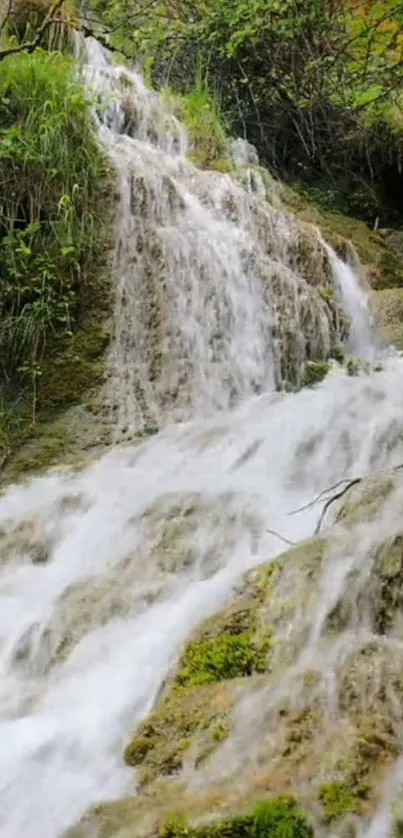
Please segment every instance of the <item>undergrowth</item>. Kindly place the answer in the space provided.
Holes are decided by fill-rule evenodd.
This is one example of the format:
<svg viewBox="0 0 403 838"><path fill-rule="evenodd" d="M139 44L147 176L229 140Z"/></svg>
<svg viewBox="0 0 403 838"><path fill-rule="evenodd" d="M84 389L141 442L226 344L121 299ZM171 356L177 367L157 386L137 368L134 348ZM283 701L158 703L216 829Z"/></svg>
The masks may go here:
<svg viewBox="0 0 403 838"><path fill-rule="evenodd" d="M199 84L179 99L180 117L188 128L193 147L190 157L196 164L200 166L225 172L231 169L228 153L228 142L223 119L217 100L213 98L206 88Z"/></svg>
<svg viewBox="0 0 403 838"><path fill-rule="evenodd" d="M162 96L173 104L178 117L185 125L188 130L190 145L189 159L196 165L202 168L223 172L230 172L232 167L229 154L229 131L217 97L213 96L205 83L200 79L196 79L195 83L186 93L180 94L167 87L162 90Z"/></svg>
<svg viewBox="0 0 403 838"><path fill-rule="evenodd" d="M359 796L355 791L348 783L341 781L334 781L323 784L320 788L319 796L322 803L327 821L329 822L348 812L353 812L357 810Z"/></svg>
<svg viewBox="0 0 403 838"><path fill-rule="evenodd" d="M4 446L8 433L9 403L29 391L29 417L26 408L27 400L22 399L24 422L35 423L38 409L42 407L40 385L44 371L67 345L83 321L91 283L100 285L105 262L110 174L106 161L98 146L88 101L83 86L75 79L75 62L66 55L38 50L31 55L15 55L0 64L0 314L0 385L3 396L0 424Z"/></svg>
<svg viewBox="0 0 403 838"><path fill-rule="evenodd" d="M219 636L192 641L187 646L182 657L180 667L175 679L176 687L180 689L238 677L247 677L255 673L267 671L268 663L268 654L271 647L270 635L264 638L264 642L258 645L248 631L237 635L223 634Z"/></svg>
<svg viewBox="0 0 403 838"><path fill-rule="evenodd" d="M163 828L160 833L160 838L312 838L313 830L306 817L292 797L278 797L258 803L250 813L194 826L188 824L182 820L170 820Z"/></svg>

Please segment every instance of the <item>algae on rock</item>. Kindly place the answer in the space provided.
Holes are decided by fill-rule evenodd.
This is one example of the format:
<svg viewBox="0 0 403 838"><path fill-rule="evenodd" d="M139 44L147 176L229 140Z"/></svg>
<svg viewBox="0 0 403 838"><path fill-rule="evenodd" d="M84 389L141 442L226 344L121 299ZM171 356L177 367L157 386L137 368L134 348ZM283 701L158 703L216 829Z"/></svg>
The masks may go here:
<svg viewBox="0 0 403 838"><path fill-rule="evenodd" d="M207 814L214 814L211 828L223 818L242 816L244 800L251 805L263 797L293 794L310 814L317 838L327 836L330 822L342 830L367 821L376 806L378 790L403 747L403 714L401 708L403 667L394 647L401 635L400 603L402 551L400 530L391 535L391 512L401 496L403 484L397 473L364 481L344 498L334 524L322 539L317 537L292 548L275 561L249 572L234 592L233 601L222 611L205 622L188 642L158 706L143 723L125 753L128 762L139 766L140 797L101 806L82 822L99 826L101 837L151 834L175 812L186 834L196 834ZM247 636L255 643L270 631L270 654L254 676L227 665L220 644ZM375 541L359 539L362 524L379 516ZM345 583L333 589L323 585L338 566ZM210 650L218 640L220 669L210 668ZM72 836L86 835L78 827Z"/></svg>

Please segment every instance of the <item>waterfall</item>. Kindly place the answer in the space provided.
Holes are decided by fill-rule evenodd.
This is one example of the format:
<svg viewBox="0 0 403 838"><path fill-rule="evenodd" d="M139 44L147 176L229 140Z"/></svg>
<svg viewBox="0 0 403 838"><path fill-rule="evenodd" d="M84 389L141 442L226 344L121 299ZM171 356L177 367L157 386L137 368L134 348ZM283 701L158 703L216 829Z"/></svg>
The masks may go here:
<svg viewBox="0 0 403 838"><path fill-rule="evenodd" d="M351 266L343 261L334 254L330 253L334 270L339 286L340 294L345 308L351 320L351 326L348 343L350 351L359 358L374 360L380 353L380 341L374 330L369 303L370 289L364 286Z"/></svg>
<svg viewBox="0 0 403 838"><path fill-rule="evenodd" d="M191 148L185 127L176 119L174 101L147 89L140 75L111 63L95 40L88 39L85 78L104 105L99 108L100 136L118 171L119 206L114 265L116 293L114 346L110 361L119 439L124 439L147 426L160 427L164 422L227 409L255 394L300 381L305 361L326 358L343 339L347 326L339 297L340 267L314 227L296 223L281 209L263 200L255 179L249 178L245 187L235 176L257 162L256 152L242 140L231 144L236 175L202 171L186 159Z"/></svg>
<svg viewBox="0 0 403 838"><path fill-rule="evenodd" d="M340 368L317 387L288 393L280 389L286 380L298 381L305 360L326 357L347 332L339 291L349 312L351 344L366 355L371 337L352 271L331 256L316 230L308 230L229 175L200 171L187 160L190 140L169 104L147 89L138 74L110 63L101 48L89 39L85 79L99 100L100 137L117 168L119 201L113 274L116 287L115 338L109 361L119 441L150 425L159 425L160 433L140 444L118 446L84 469L56 471L6 490L0 498L0 838L58 838L94 804L133 792L133 774L121 759L128 735L149 711L184 642L198 623L224 605L241 574L285 550L284 540L296 542L313 534L319 511L309 503L320 491L344 478L390 468L403 460L401 359L386 359L383 371L351 379ZM305 615L311 626L310 641L314 652L322 629L322 611ZM290 511L306 506L302 514L291 516Z"/></svg>

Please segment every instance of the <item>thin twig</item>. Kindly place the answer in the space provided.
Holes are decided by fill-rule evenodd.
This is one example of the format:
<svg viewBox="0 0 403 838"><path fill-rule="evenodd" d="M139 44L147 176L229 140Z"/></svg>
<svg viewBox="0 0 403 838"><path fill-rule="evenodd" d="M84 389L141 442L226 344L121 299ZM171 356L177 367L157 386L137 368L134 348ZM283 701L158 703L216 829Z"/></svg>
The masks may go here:
<svg viewBox="0 0 403 838"><path fill-rule="evenodd" d="M308 509L312 507L328 493L335 490L344 483L348 482L348 478L344 478L333 485L329 487L324 489L311 501L303 506L292 511L287 514L290 516L292 516Z"/></svg>
<svg viewBox="0 0 403 838"><path fill-rule="evenodd" d="M266 532L273 535L281 540L288 545L293 546L295 545L295 542L290 540L276 531L271 529L266 529Z"/></svg>
<svg viewBox="0 0 403 838"><path fill-rule="evenodd" d="M359 484L364 479L360 477L351 480L342 490L327 500L321 512L317 525L315 529L315 535L319 533L322 524L325 517L327 511L332 503L344 496L353 486Z"/></svg>
<svg viewBox="0 0 403 838"><path fill-rule="evenodd" d="M366 479L373 477L379 477L388 473L388 471L384 471L350 479L346 478L339 481L335 484L322 490L312 501L299 508L288 513L291 516L311 508L322 499L327 494L340 487L344 483L348 484L341 490L326 501L320 515L318 523L315 530L315 535L319 532L325 516L328 509L333 502L339 499L351 488ZM389 470L394 473L403 469L403 463L401 463Z"/></svg>

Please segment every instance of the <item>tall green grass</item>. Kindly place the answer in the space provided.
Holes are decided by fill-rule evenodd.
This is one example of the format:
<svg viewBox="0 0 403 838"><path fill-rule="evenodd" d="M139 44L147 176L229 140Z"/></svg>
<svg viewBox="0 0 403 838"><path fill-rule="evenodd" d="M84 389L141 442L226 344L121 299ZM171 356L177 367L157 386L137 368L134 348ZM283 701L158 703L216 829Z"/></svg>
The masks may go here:
<svg viewBox="0 0 403 838"><path fill-rule="evenodd" d="M35 414L36 393L44 352L54 350L54 337L61 333L69 334L74 330L88 282L100 271L105 253L105 212L109 183L108 166L98 146L90 108L84 89L75 78L75 63L65 55L38 50L31 55L19 55L0 63L0 382L5 386L16 381L30 381L33 394L33 410Z"/></svg>
<svg viewBox="0 0 403 838"><path fill-rule="evenodd" d="M186 94L179 97L180 117L188 128L193 147L192 158L195 163L205 168L224 170L230 169L228 146L228 136L226 132L225 124L218 103L203 84L198 83Z"/></svg>

